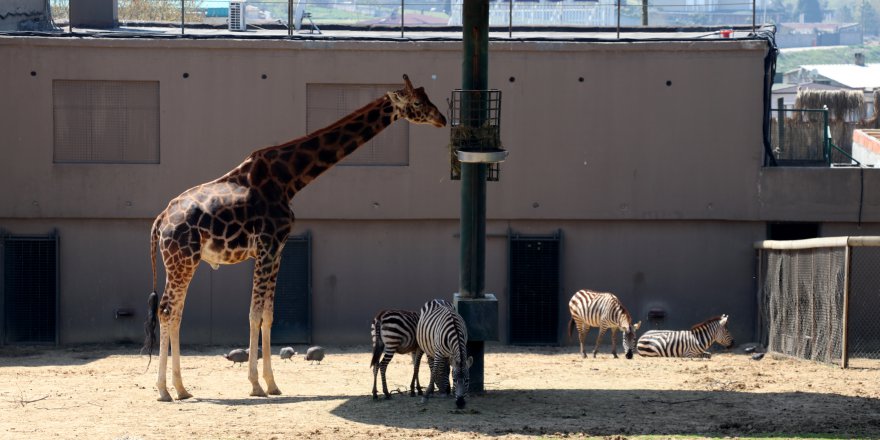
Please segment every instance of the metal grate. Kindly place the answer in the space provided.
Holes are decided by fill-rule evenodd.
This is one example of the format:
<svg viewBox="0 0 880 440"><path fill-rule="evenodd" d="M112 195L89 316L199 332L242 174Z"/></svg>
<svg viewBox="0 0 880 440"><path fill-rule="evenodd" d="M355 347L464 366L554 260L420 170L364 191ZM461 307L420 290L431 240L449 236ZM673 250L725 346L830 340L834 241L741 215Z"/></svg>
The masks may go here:
<svg viewBox="0 0 880 440"><path fill-rule="evenodd" d="M389 91L399 89L400 85L313 84L312 84L307 84L307 117L306 130L310 133L333 124L347 115L382 96ZM341 161L338 165L347 166L409 166L409 124L405 121L398 121L385 129Z"/></svg>
<svg viewBox="0 0 880 440"><path fill-rule="evenodd" d="M510 300L509 311L509 343L527 345L554 344L558 342L558 321L559 309L561 232L548 236L529 236L511 235L509 241Z"/></svg>
<svg viewBox="0 0 880 440"><path fill-rule="evenodd" d="M273 342L288 343L311 343L311 247L310 234L306 233L299 236L289 237L283 251L281 264L277 280L274 307L274 319L272 329Z"/></svg>
<svg viewBox="0 0 880 440"><path fill-rule="evenodd" d="M53 84L54 163L159 163L159 81L99 81L55 80Z"/></svg>
<svg viewBox="0 0 880 440"><path fill-rule="evenodd" d="M58 307L58 235L51 236L6 236L3 240L4 276L4 343L58 343L57 327Z"/></svg>
<svg viewBox="0 0 880 440"><path fill-rule="evenodd" d="M759 283L759 311L761 336L771 351L795 357L827 363L866 368L879 368L876 360L880 358L880 322L874 317L880 305L880 237L834 237L803 240L757 242L756 247L760 250Z"/></svg>
<svg viewBox="0 0 880 440"><path fill-rule="evenodd" d="M854 367L863 366L862 359L880 359L880 322L877 318L877 313L880 309L880 248L872 247L852 247L851 284L849 293L848 342L849 364Z"/></svg>

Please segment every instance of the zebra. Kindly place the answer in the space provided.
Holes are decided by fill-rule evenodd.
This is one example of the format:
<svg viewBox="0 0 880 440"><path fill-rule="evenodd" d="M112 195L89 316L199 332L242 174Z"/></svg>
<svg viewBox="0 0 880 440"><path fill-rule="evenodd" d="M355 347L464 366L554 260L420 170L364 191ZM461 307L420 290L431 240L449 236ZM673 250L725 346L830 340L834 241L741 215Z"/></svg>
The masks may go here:
<svg viewBox="0 0 880 440"><path fill-rule="evenodd" d="M415 312L406 310L382 310L372 320L371 329L372 343L373 347L371 365L374 378L372 394L374 400L378 399L377 392L377 373L381 371L383 391L386 399L390 399L391 395L388 390L386 380L386 370L395 353L405 354L411 353L413 365L413 374L410 386L410 396L415 396L417 389L418 395L422 395L422 388L419 382L418 373L423 352L419 347L416 340L416 327L418 322L419 314ZM384 351L384 356L379 360Z"/></svg>
<svg viewBox="0 0 880 440"><path fill-rule="evenodd" d="M582 357L586 357L584 343L586 335L591 327L599 327L599 332L593 352L594 359L599 349L599 344L606 331L611 328L612 356L617 359L616 344L616 333L619 328L623 335L622 342L626 358L632 360L636 340L635 333L639 328L642 322L632 324L631 315L614 294L583 289L576 292L569 302L569 309L571 316L568 327L568 335L571 336L572 328L576 325L577 327Z"/></svg>
<svg viewBox="0 0 880 440"><path fill-rule="evenodd" d="M712 356L705 351L716 341L726 348L731 348L735 342L727 327L728 314L714 317L695 325L689 330L674 331L666 330L651 330L642 335L638 340L637 347L639 355L649 357L699 357L708 359Z"/></svg>
<svg viewBox="0 0 880 440"><path fill-rule="evenodd" d="M426 403L429 397L434 393L435 383L443 393L449 393L449 371L450 367L455 387L456 406L460 409L465 406L465 399L469 386L469 369L473 361L467 354L467 333L464 321L451 304L443 300L436 299L426 303L421 310L416 332L418 344L427 356L431 372L431 379L426 392L422 399L422 404Z"/></svg>

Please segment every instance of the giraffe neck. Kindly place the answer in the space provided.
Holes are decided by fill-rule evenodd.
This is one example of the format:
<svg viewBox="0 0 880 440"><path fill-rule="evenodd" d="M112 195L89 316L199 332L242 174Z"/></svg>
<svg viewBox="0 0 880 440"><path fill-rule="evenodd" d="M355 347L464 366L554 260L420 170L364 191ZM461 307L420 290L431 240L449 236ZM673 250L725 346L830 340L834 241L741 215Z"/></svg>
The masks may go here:
<svg viewBox="0 0 880 440"><path fill-rule="evenodd" d="M249 177L250 184L255 186L270 185L277 185L281 195L290 198L316 178L401 117L387 94L386 94L328 126L301 138L273 147L258 150L249 157L252 163L245 171ZM247 166L248 160L242 166Z"/></svg>

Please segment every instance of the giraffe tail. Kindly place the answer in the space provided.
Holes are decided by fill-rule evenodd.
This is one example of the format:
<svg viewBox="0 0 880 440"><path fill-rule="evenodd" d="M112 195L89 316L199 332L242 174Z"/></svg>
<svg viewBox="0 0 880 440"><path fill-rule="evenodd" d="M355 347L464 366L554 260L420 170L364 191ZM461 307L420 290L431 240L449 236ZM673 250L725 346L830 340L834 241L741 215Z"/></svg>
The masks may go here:
<svg viewBox="0 0 880 440"><path fill-rule="evenodd" d="M156 256L158 237L158 225L161 215L153 224L151 231L151 257L153 289L148 298L148 308L144 324L145 338L144 346L142 347L141 352L147 351L149 356L147 369L151 362L151 356L155 345L158 307L159 299L156 291L157 283Z"/></svg>
<svg viewBox="0 0 880 440"><path fill-rule="evenodd" d="M149 368L152 353L155 345L158 307L159 302L157 293L154 291L148 295L148 304L147 317L144 324L145 336L145 340L144 345L141 350L141 354L145 351L148 353L149 357L147 369Z"/></svg>

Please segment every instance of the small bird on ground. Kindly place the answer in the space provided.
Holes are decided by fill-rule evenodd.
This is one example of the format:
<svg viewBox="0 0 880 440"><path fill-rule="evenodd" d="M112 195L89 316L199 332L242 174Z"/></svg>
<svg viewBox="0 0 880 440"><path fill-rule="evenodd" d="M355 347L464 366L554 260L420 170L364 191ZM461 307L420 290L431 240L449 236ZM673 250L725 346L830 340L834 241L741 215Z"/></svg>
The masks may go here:
<svg viewBox="0 0 880 440"><path fill-rule="evenodd" d="M745 347L744 350L745 353L752 353L755 351L756 347L754 346L748 346L750 347Z"/></svg>
<svg viewBox="0 0 880 440"><path fill-rule="evenodd" d="M291 347L282 347L279 354L282 360L290 360L292 356L296 355L298 353Z"/></svg>
<svg viewBox="0 0 880 440"><path fill-rule="evenodd" d="M260 347L258 350L258 354L257 359L262 359L262 350ZM247 349L245 349L245 354L246 352L249 356L249 348Z"/></svg>
<svg viewBox="0 0 880 440"><path fill-rule="evenodd" d="M761 352L763 353L756 353L751 356L752 359L755 360L760 360L764 357L765 353Z"/></svg>
<svg viewBox="0 0 880 440"><path fill-rule="evenodd" d="M238 363L240 364L248 360L248 354L247 350L243 349L234 349L227 354L221 355L226 359L233 362L233 364Z"/></svg>
<svg viewBox="0 0 880 440"><path fill-rule="evenodd" d="M316 361L320 364L323 359L325 355L324 348L319 346L314 346L309 348L308 348L307 352L304 358L309 361Z"/></svg>

